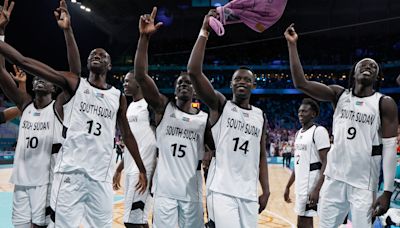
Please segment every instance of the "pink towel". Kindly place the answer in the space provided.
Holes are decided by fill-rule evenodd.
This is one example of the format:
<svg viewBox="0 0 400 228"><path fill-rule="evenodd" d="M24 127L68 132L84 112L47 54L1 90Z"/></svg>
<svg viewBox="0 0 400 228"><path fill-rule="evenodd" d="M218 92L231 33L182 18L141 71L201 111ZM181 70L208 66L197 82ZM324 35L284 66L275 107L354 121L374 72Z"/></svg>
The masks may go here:
<svg viewBox="0 0 400 228"><path fill-rule="evenodd" d="M220 18L219 20L213 17L210 18L209 23L210 27L220 36L224 35L225 31L223 25L233 24L238 23L243 23L252 29L258 32L262 32L271 26L279 20L283 13L287 3L287 0L234 0L223 6L217 7L217 12Z"/></svg>

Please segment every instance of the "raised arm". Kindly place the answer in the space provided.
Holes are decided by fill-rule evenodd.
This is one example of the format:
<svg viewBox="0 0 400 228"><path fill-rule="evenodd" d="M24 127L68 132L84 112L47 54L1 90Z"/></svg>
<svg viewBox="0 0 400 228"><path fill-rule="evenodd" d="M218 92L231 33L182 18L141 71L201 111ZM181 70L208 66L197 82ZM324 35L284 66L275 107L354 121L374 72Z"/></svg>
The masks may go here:
<svg viewBox="0 0 400 228"><path fill-rule="evenodd" d="M219 110L220 106L224 103L225 97L220 93L214 90L214 89L210 82L203 72L202 65L203 65L205 50L210 28L208 22L211 16L217 17L216 10L210 10L208 14L204 18L201 30L199 35L194 46L190 56L187 68L188 73L191 79L192 83L199 98L208 106L213 110Z"/></svg>
<svg viewBox="0 0 400 228"><path fill-rule="evenodd" d="M259 213L260 213L266 208L268 200L270 195L269 180L268 173L268 169L266 155L266 141L267 123L266 119L264 119L264 123L261 140L260 145L260 153L259 174L259 180L261 185L262 191L262 195L259 196Z"/></svg>
<svg viewBox="0 0 400 228"><path fill-rule="evenodd" d="M154 21L158 8L154 7L152 12L149 16L149 14L142 15L139 20L139 32L140 34L138 44L136 51L134 63L134 72L135 78L139 84L143 92L144 98L157 113L162 113L166 104L168 101L166 97L160 93L155 83L152 78L148 74L148 47L150 38L162 25L161 21L155 25Z"/></svg>
<svg viewBox="0 0 400 228"><path fill-rule="evenodd" d="M27 104L32 99L26 95L26 92L22 93L18 90L17 86L12 77L8 72L5 67L5 63L3 55L0 55L0 87L8 98L15 103L21 111L26 103ZM4 42L5 29L10 19L12 11L14 6L14 1L8 6L8 0L5 0L3 9L0 14L0 34Z"/></svg>
<svg viewBox="0 0 400 228"><path fill-rule="evenodd" d="M18 83L18 88L21 93L27 93L26 88L26 84L27 76L25 72L17 67L16 65L13 65L14 73L10 72L11 77ZM14 74L15 72L15 76Z"/></svg>
<svg viewBox="0 0 400 228"><path fill-rule="evenodd" d="M294 24L291 24L285 31L284 35L287 41L289 52L289 56L291 73L293 81L295 87L303 92L308 95L318 100L323 101L328 101L336 103L337 95L344 89L341 87L336 85L332 86L328 86L319 82L309 81L305 78L304 72L300 60L297 48L297 44L298 36L294 29Z"/></svg>
<svg viewBox="0 0 400 228"><path fill-rule="evenodd" d="M382 195L377 199L373 206L373 216L379 216L384 214L389 209L391 196L394 189L394 181L396 173L397 160L396 153L396 142L398 122L398 115L397 106L395 102L391 97L386 96L381 99L380 106L381 113L382 141L382 164L384 184L384 191Z"/></svg>
<svg viewBox="0 0 400 228"><path fill-rule="evenodd" d="M137 144L137 143L130 129L128 121L126 117L127 104L126 99L124 95L121 95L120 101L120 105L117 116L117 120L120 131L126 146L129 152L132 156L140 172L139 181L136 187L142 194L146 190L147 182L146 174L146 170L142 161Z"/></svg>
<svg viewBox="0 0 400 228"><path fill-rule="evenodd" d="M77 75L81 75L81 66L80 55L78 47L76 43L71 24L71 19L65 0L61 0L60 5L54 12L58 25L64 32L65 39L66 43L68 60L70 71Z"/></svg>
<svg viewBox="0 0 400 228"><path fill-rule="evenodd" d="M65 90L72 93L76 88L78 84L78 77L70 72L63 72L57 71L45 64L41 62L34 59L30 58L24 56L11 46L4 42L0 40L0 53L9 61L14 64L18 66L25 71L33 75L40 77L53 83Z"/></svg>

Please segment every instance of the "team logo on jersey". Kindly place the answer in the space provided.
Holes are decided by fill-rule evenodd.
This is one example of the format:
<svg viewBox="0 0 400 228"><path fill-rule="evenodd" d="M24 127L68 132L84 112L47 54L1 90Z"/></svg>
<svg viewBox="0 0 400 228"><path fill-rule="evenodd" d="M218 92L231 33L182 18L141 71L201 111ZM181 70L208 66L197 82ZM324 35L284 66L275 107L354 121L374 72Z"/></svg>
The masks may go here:
<svg viewBox="0 0 400 228"><path fill-rule="evenodd" d="M190 122L190 118L186 117L183 117L182 120L186 122Z"/></svg>
<svg viewBox="0 0 400 228"><path fill-rule="evenodd" d="M174 113L173 113L169 116L172 118L176 118L176 117Z"/></svg>
<svg viewBox="0 0 400 228"><path fill-rule="evenodd" d="M89 89L87 89L83 92L86 94L89 94L89 92L90 94Z"/></svg>
<svg viewBox="0 0 400 228"><path fill-rule="evenodd" d="M350 103L350 99L348 98L343 102L348 103Z"/></svg>
<svg viewBox="0 0 400 228"><path fill-rule="evenodd" d="M104 94L102 93L96 93L96 97L100 98L104 98Z"/></svg>
<svg viewBox="0 0 400 228"><path fill-rule="evenodd" d="M33 116L40 116L40 113L39 112L35 112L34 111Z"/></svg>
<svg viewBox="0 0 400 228"><path fill-rule="evenodd" d="M231 110L231 111L236 112L237 112L237 108L235 107L234 106Z"/></svg>
<svg viewBox="0 0 400 228"><path fill-rule="evenodd" d="M362 106L364 102L362 101L356 101L356 103L355 104L359 106Z"/></svg>
<svg viewBox="0 0 400 228"><path fill-rule="evenodd" d="M243 113L244 118L245 117L249 117L249 114L247 113Z"/></svg>

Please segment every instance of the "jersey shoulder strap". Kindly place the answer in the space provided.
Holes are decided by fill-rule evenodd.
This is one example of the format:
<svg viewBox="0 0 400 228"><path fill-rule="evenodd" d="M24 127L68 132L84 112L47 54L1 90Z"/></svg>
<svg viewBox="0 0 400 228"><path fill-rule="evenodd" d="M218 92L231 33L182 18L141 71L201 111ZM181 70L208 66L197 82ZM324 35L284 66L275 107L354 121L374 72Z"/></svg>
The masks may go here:
<svg viewBox="0 0 400 228"><path fill-rule="evenodd" d="M313 142L315 145L315 141L314 137L316 129L321 125L315 124L314 124L316 127L314 129L312 137Z"/></svg>

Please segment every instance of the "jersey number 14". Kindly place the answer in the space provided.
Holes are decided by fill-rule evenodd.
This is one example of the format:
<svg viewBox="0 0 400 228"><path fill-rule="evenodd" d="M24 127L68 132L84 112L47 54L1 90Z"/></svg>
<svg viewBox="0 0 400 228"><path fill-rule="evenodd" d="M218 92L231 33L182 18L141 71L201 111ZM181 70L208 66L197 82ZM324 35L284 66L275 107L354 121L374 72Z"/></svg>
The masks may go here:
<svg viewBox="0 0 400 228"><path fill-rule="evenodd" d="M248 147L249 141L247 140L244 142L239 146L239 138L237 137L238 138L233 138L234 143L235 141L234 150L235 152L239 150L241 150L245 153L243 154L247 154L248 150Z"/></svg>

